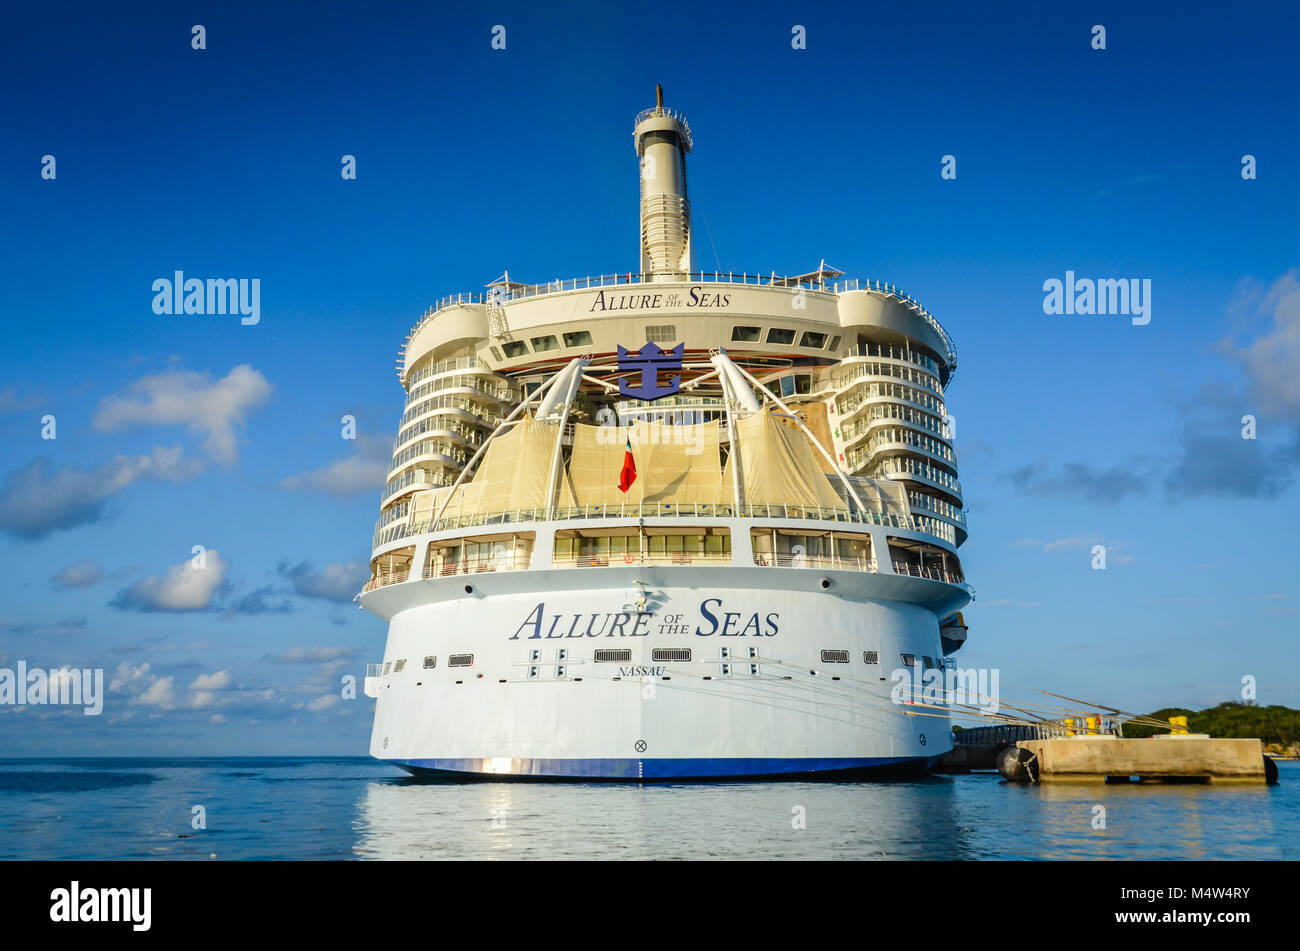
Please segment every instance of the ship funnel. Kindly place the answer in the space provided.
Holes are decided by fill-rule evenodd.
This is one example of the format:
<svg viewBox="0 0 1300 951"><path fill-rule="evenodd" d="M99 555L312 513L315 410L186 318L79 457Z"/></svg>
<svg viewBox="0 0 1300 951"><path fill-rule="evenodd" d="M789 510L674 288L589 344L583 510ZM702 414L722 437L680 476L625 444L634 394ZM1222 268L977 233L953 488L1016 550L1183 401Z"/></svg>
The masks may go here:
<svg viewBox="0 0 1300 951"><path fill-rule="evenodd" d="M687 195L685 156L692 148L691 132L684 117L664 108L662 87L656 85L656 107L644 111L637 116L634 130L635 144L641 167L640 239L641 272L651 279L674 280L693 271L689 201Z"/></svg>

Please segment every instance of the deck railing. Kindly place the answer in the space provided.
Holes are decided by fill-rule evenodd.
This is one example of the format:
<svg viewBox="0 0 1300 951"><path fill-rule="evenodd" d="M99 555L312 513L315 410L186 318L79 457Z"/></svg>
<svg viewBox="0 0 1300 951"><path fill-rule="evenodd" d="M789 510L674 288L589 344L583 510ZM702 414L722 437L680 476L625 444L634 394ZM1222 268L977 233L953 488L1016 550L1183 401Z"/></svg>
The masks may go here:
<svg viewBox="0 0 1300 951"><path fill-rule="evenodd" d="M879 569L875 558L855 557L843 557L835 555L814 555L764 552L755 552L753 559L755 565L770 567L815 568L838 570L851 570L875 572Z"/></svg>
<svg viewBox="0 0 1300 951"><path fill-rule="evenodd" d="M905 562L894 561L893 566L896 574L905 575L939 581L957 585L963 584L964 580L958 575L952 572L939 568L918 565Z"/></svg>
<svg viewBox="0 0 1300 951"><path fill-rule="evenodd" d="M715 271L682 273L678 283L741 284L787 288L801 287L807 290L837 293L865 290L893 297L909 309L934 330L944 343L949 368L956 370L957 352L954 342L939 322L911 295L890 283L865 279L847 279L836 281L813 279L802 280L770 273L740 273ZM448 307L461 304L504 303L569 291L625 285L656 284L661 283L665 276L628 272L621 274L588 276L584 278L558 279L549 283L497 285L488 292L448 295L429 308L408 334L399 353L399 369L410 341L423 326Z"/></svg>
<svg viewBox="0 0 1300 951"><path fill-rule="evenodd" d="M927 528L912 518L879 513L851 511L847 509L812 506L754 504L737 506L731 503L623 503L622 504L556 508L555 520L665 518L764 518L799 519L854 524L876 525L904 530L928 532ZM376 525L374 547L403 538L429 533L470 528L549 521L544 508L521 508L463 516L445 516L435 523L431 520L414 525L402 524Z"/></svg>
<svg viewBox="0 0 1300 951"><path fill-rule="evenodd" d="M664 566L731 565L733 556L729 553L673 552L602 552L595 554L571 555L558 555L553 557L552 566L558 568L574 568L620 566Z"/></svg>
<svg viewBox="0 0 1300 951"><path fill-rule="evenodd" d="M589 554L552 556L552 568L573 568L633 566L724 566L733 564L733 555L727 552L626 552L609 551ZM762 552L754 552L753 565L767 567L878 572L878 561L873 558ZM526 570L532 566L531 552L508 552L494 557L472 558L430 564L425 567L422 578L432 579L493 572ZM959 585L964 581L958 574L938 568L894 561L893 566L896 574ZM383 571L364 585L363 592L411 580L411 570Z"/></svg>

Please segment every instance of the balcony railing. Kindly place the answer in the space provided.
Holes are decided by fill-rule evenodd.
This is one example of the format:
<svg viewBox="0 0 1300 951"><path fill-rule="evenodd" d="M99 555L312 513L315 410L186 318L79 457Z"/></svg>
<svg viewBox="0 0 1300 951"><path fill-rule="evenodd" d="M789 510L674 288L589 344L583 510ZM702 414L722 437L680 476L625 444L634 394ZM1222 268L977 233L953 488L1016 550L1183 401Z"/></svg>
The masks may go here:
<svg viewBox="0 0 1300 951"><path fill-rule="evenodd" d="M557 568L574 568L620 566L668 566L731 565L733 559L730 553L673 552L602 552L595 554L571 555L558 555L553 558L552 565Z"/></svg>
<svg viewBox="0 0 1300 951"><path fill-rule="evenodd" d="M964 583L964 579L960 575L943 569L904 562L894 561L893 566L896 574L904 575L938 581L942 581L950 584L959 585Z"/></svg>
<svg viewBox="0 0 1300 951"><path fill-rule="evenodd" d="M367 582L363 587L362 591L367 592L383 586L405 582L410 579L410 569L390 572L386 571L381 572Z"/></svg>
<svg viewBox="0 0 1300 951"><path fill-rule="evenodd" d="M813 506L708 504L624 503L616 505L556 508L555 521L586 519L619 519L634 521L639 518L710 518L799 519L852 524L874 525L924 533L952 540L930 528L929 519L924 522L900 516ZM372 547L377 548L401 539L434 532L547 521L546 510L541 508L523 508L463 516L450 516L413 525L387 522L377 523Z"/></svg>
<svg viewBox="0 0 1300 951"><path fill-rule="evenodd" d="M552 557L551 568L574 568L636 566L687 567L732 565L734 556L727 552L614 552L557 556ZM753 565L764 567L878 572L878 562L873 558L762 552L753 554ZM426 580L492 572L525 570L531 567L531 553L516 552L485 558L470 558L427 565L422 576ZM959 585L964 583L960 575L937 567L894 561L893 566L896 574ZM381 573L366 583L363 592L411 580L412 572L408 570Z"/></svg>
<svg viewBox="0 0 1300 951"><path fill-rule="evenodd" d="M879 569L875 558L855 557L843 557L836 555L814 555L764 552L756 552L753 559L755 565L768 567L813 568L840 570L851 570L875 572Z"/></svg>
<svg viewBox="0 0 1300 951"><path fill-rule="evenodd" d="M426 567L424 574L425 579L489 572L526 570L531 564L531 552L509 552L503 554L479 558L468 558L431 564Z"/></svg>

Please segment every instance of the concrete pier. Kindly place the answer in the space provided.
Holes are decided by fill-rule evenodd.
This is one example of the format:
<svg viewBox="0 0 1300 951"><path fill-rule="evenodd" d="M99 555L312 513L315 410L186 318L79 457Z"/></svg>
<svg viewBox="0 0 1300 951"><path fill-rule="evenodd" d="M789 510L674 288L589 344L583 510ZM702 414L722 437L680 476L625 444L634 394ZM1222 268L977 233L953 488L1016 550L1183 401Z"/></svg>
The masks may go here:
<svg viewBox="0 0 1300 951"><path fill-rule="evenodd" d="M1201 735L1172 735L1133 739L1103 735L1026 740L1017 743L1018 755L1006 755L999 762L999 769L1005 778L1015 781L1047 782L1052 781L1105 782L1137 780L1143 782L1263 783L1270 782L1260 739L1212 738Z"/></svg>

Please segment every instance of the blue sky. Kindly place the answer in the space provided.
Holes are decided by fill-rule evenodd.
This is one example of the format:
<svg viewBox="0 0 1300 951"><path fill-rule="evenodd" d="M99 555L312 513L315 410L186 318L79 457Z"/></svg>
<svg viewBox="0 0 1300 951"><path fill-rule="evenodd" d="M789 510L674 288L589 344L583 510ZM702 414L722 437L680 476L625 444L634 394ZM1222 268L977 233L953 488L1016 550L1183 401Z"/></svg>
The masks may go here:
<svg viewBox="0 0 1300 951"><path fill-rule="evenodd" d="M1300 705L1300 601L1293 543L1300 463L1300 222L1294 9L1264 3L1224 14L1209 6L1104 4L899 5L700 4L658 26L645 6L383 6L48 4L11 9L0 35L0 306L7 337L0 368L0 665L103 667L116 687L101 718L42 708L0 712L0 750L14 754L364 753L371 704L338 700L338 679L381 657L385 625L349 603L364 568L385 462L403 399L391 361L409 326L440 295L480 289L503 271L529 281L635 268L638 194L630 123L660 82L696 132L689 170L701 266L797 274L824 259L852 275L896 282L922 301L956 337L962 363L949 392L972 531L962 559L978 593L963 665L1001 667L1002 679L1141 710L1238 698L1242 676L1257 677L1259 701ZM152 281L180 269L192 276L260 278L261 322L154 315ZM1082 277L1151 279L1152 321L1043 314L1043 282L1069 270ZM168 575L199 544L223 567L212 590L176 590ZM1090 568L1092 545L1108 546L1107 570ZM358 440L340 438L342 415L357 417ZM341 180L342 155L357 156L357 180ZM207 27L207 50L190 49L194 23ZM792 25L807 27L807 50L791 50ZM1258 179L1242 180L1242 155L1256 155ZM941 156L956 156L957 179L940 179ZM506 51L489 48L493 25L506 26ZM1257 417L1258 439L1240 438L1244 414ZM1107 49L1090 48L1092 25L1106 26ZM43 155L55 155L56 179L41 179ZM57 439L40 438L44 415L55 416Z"/></svg>

